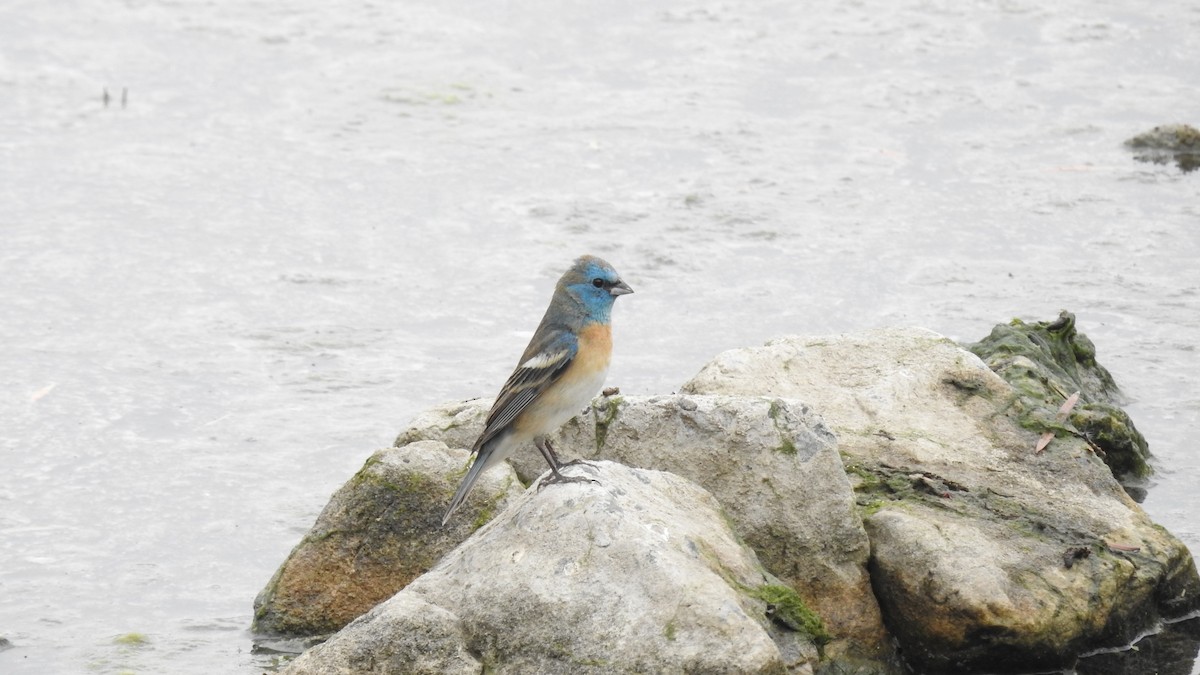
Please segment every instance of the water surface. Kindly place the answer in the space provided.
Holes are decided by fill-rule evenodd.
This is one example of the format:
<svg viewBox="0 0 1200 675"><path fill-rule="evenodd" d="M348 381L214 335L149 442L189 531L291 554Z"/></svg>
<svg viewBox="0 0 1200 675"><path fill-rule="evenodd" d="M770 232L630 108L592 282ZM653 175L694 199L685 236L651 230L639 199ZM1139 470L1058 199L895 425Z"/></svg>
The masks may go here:
<svg viewBox="0 0 1200 675"><path fill-rule="evenodd" d="M0 635L13 645L0 653L4 673L259 673L275 658L251 651L251 601L338 486L419 411L438 402L493 394L513 366L561 272L578 253L595 252L614 263L637 292L617 305L612 383L631 395L672 392L714 354L784 334L819 335L892 325L918 325L970 342L1012 317L1047 320L1070 308L1129 398L1129 411L1157 454L1157 475L1144 507L1194 551L1200 549L1200 457L1191 451L1200 415L1200 175L1133 161L1120 142L1155 125L1197 120L1200 10L1187 3L860 1L813 6L749 2L386 3L39 2L16 0L0 7L0 353ZM1173 664L1191 673L1195 642Z"/></svg>

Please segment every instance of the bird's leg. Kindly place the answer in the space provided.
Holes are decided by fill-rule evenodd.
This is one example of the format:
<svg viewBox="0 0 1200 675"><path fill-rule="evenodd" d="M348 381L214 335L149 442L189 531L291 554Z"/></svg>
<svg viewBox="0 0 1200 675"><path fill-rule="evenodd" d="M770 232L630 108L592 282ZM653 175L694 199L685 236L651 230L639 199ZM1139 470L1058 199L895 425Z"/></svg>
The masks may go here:
<svg viewBox="0 0 1200 675"><path fill-rule="evenodd" d="M544 457L548 451L549 457L553 459L552 466L555 468L562 468L570 466L581 465L596 468L596 466L592 463L578 458L564 463L560 461L548 437L541 440L547 450L543 453Z"/></svg>
<svg viewBox="0 0 1200 675"><path fill-rule="evenodd" d="M537 436L534 440L535 445L546 461L552 470L556 472L560 464L556 454L546 438Z"/></svg>
<svg viewBox="0 0 1200 675"><path fill-rule="evenodd" d="M593 479L584 477L566 476L559 472L560 468L580 463L594 466L581 460L577 460L564 464L560 462L548 439L541 437L534 440L536 446L550 466L551 475L541 481L538 490L547 485L557 483L588 482L598 482Z"/></svg>

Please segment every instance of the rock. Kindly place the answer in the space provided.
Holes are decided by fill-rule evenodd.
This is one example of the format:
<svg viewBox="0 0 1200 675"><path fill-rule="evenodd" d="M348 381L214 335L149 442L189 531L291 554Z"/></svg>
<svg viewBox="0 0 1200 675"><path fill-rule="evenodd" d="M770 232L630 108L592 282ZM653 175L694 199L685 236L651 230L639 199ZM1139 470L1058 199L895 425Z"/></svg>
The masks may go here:
<svg viewBox="0 0 1200 675"><path fill-rule="evenodd" d="M283 674L346 675L440 673L457 673L476 675L484 671L483 664L468 652L468 642L459 618L452 612L427 602L419 594L402 592L350 624L333 639L308 650L286 668Z"/></svg>
<svg viewBox="0 0 1200 675"><path fill-rule="evenodd" d="M438 440L453 448L471 448L483 429L487 415L494 399L474 399L468 401L454 402L440 405L420 413L410 422L409 427L400 433L394 443L394 447L400 447L422 440Z"/></svg>
<svg viewBox="0 0 1200 675"><path fill-rule="evenodd" d="M1125 141L1125 145L1132 149L1148 149L1167 150L1181 152L1195 152L1200 153L1200 131L1186 124L1168 124L1155 127L1149 131L1139 134Z"/></svg>
<svg viewBox="0 0 1200 675"><path fill-rule="evenodd" d="M693 483L670 474L597 461L596 466L567 468L568 473L594 477L599 482L562 484L530 490L427 573L322 644L301 655L283 672L287 675L342 673L487 672L500 673L747 672L811 672L818 653L795 611L794 596L771 607L761 598L783 587L761 568L753 553L730 530L715 499Z"/></svg>
<svg viewBox="0 0 1200 675"><path fill-rule="evenodd" d="M1020 394L972 354L939 335L919 329L888 329L829 338L781 338L758 348L721 353L681 390L685 393L799 398L819 412L838 438L840 451L853 480L871 544L871 579L886 620L908 662L922 672L968 672L1067 667L1081 650L1123 644L1162 618L1178 617L1198 608L1200 584L1192 558L1182 543L1154 524L1126 494L1085 441L1069 435L1055 439L1041 455L1033 452L1039 434L1021 427Z"/></svg>
<svg viewBox="0 0 1200 675"><path fill-rule="evenodd" d="M617 396L596 398L591 408L564 425L554 442L561 456L610 460L637 467L668 471L698 483L721 503L738 536L751 545L766 568L795 590L823 620L832 638L825 651L848 672L865 661L872 670L887 669L895 657L865 570L870 548L833 435L810 409L798 401L764 397L679 395L647 397ZM489 402L455 403L423 413L397 442L433 437L454 444L479 434ZM541 455L531 448L510 459L522 479L531 482L547 469Z"/></svg>
<svg viewBox="0 0 1200 675"><path fill-rule="evenodd" d="M466 469L469 453L432 440L376 452L352 479L335 493L311 529L293 551L255 601L255 632L288 635L311 635L333 632L395 593L434 564L524 489L511 470L487 472L481 479L458 517L446 528L440 527L444 508Z"/></svg>
<svg viewBox="0 0 1200 675"><path fill-rule="evenodd" d="M996 326L986 338L967 347L1021 394L1015 403L1019 421L1024 428L1039 432L1060 431L1086 439L1118 478L1143 478L1151 474L1148 443L1120 406L1120 394L1111 374L1095 361L1096 351L1092 342L1075 328L1075 316L1064 310L1056 321L1029 323L1018 320ZM1079 402L1072 410L1066 424L1056 418L1056 411L1074 391L1080 392Z"/></svg>
<svg viewBox="0 0 1200 675"><path fill-rule="evenodd" d="M1159 164L1166 164L1174 161L1182 171L1187 172L1200 168L1200 131L1186 124L1169 124L1155 127L1149 131L1135 136L1125 141L1125 146L1134 151L1134 158L1141 161Z"/></svg>
<svg viewBox="0 0 1200 675"><path fill-rule="evenodd" d="M787 338L718 356L674 397L600 397L555 439L561 456L620 460L643 470L600 462L599 483L532 488L423 576L296 662L295 672L591 671L660 670L898 672L884 620L912 666L924 673L1067 668L1078 652L1124 643L1160 619L1184 616L1198 608L1200 581L1190 554L1170 534L1152 524L1094 453L1116 454L1100 443L1091 418L1118 420L1117 388L1067 314L1057 322L1001 328L986 340L988 360L1016 384L1009 384L968 351L929 331L896 329L818 339ZM375 502L411 493L414 519L400 540L383 528L383 547L431 538L467 461L467 448L482 427L488 400L448 405L425 412L397 439L404 447L379 452L326 510L335 524L319 522L267 589L258 625L288 626L269 613L318 604L313 616L343 608L327 598L353 595L361 585L339 579L371 570L316 560L369 549L364 523L383 518ZM484 505L520 489L510 473L493 492L474 496L476 512L456 514L440 550L446 551L497 511ZM429 482L436 490L379 489L367 469L404 466L429 479L387 477L390 485ZM540 455L531 449L512 458L518 476L529 482L546 471ZM1080 415L1056 420L1057 407L1069 389L1081 390ZM693 510L716 499L724 516L719 535ZM738 558L721 539L747 542L766 570ZM386 584L398 589L437 556L432 554ZM699 586L692 578L716 570L722 586ZM1033 449L1046 429L1059 432L1041 454ZM311 570L286 583L293 560ZM331 580L352 590L317 590ZM824 659L816 660L814 644L824 644ZM304 630L327 626L307 618ZM1034 344L1022 354L1008 346Z"/></svg>

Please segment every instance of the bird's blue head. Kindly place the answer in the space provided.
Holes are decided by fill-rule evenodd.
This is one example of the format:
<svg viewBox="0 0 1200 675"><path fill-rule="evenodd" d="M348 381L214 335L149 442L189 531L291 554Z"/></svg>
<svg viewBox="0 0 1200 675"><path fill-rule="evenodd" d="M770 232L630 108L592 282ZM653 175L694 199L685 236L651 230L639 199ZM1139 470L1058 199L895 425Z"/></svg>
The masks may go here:
<svg viewBox="0 0 1200 675"><path fill-rule="evenodd" d="M595 256L586 255L577 259L573 265L559 281L559 287L580 301L587 314L587 318L592 321L605 322L609 320L612 306L618 296L633 293L631 287L621 280L617 272L609 263Z"/></svg>

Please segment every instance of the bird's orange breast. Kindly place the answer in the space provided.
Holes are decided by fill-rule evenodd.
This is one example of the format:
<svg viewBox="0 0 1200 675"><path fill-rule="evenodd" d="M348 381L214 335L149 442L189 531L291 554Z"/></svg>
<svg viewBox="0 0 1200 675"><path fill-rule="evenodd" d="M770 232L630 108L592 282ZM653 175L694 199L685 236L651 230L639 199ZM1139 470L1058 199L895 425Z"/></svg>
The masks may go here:
<svg viewBox="0 0 1200 675"><path fill-rule="evenodd" d="M528 408L513 422L517 432L523 439L553 433L564 423L589 404L591 400L602 388L611 356L611 332L608 326L592 324L583 328L578 334L578 350L571 364L562 375L531 403Z"/></svg>
<svg viewBox="0 0 1200 675"><path fill-rule="evenodd" d="M584 373L606 372L611 359L612 343L611 327L607 324L591 323L582 328L578 334L579 341L577 354L575 358L577 363L573 366L572 370L577 368Z"/></svg>

